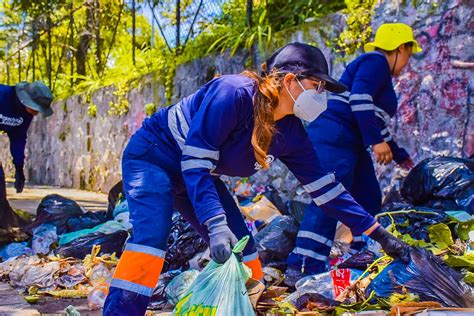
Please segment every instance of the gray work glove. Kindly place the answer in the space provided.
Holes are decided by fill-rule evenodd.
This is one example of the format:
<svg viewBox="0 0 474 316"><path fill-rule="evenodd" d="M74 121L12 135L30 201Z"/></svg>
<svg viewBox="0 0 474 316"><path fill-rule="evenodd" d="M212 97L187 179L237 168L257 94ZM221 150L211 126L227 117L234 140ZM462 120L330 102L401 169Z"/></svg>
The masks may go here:
<svg viewBox="0 0 474 316"><path fill-rule="evenodd" d="M393 258L400 258L403 262L408 263L410 260L409 249L409 245L397 238L391 234L381 226L379 226L368 236L372 239L378 242L381 246L385 253Z"/></svg>
<svg viewBox="0 0 474 316"><path fill-rule="evenodd" d="M235 236L229 228L227 224L226 217L223 213L220 215L216 216L209 219L204 223L207 227L209 234L210 243L209 241L210 253L211 259L218 263L223 263L227 261L231 255L233 246L238 242L237 238Z"/></svg>

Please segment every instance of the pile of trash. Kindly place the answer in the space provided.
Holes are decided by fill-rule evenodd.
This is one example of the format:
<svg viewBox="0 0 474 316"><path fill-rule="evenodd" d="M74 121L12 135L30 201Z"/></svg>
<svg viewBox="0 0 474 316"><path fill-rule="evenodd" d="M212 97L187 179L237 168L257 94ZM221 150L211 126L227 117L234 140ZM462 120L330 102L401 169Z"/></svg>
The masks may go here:
<svg viewBox="0 0 474 316"><path fill-rule="evenodd" d="M263 265L264 280L249 279L249 270L237 260L229 264L235 272L221 274L223 269L210 260L207 244L178 213L174 214L164 267L148 309L170 311L174 309L177 316L191 305L209 308L212 284L226 293L247 293L249 298L242 298L237 302L241 311L252 305L256 315L295 315L301 313L309 315L354 313L375 310L394 315L437 307L474 307L474 160L445 157L426 159L418 164L398 186L392 189L381 213L377 215L378 221L393 234L411 246L409 262L394 260L384 254L378 244L365 238L366 245L358 252L351 251L349 242L352 237L347 228L344 238L335 242L331 254L330 271L317 275L308 275L291 283L285 260L295 246L296 236L307 205L300 191L292 201L283 197L271 186L252 185L246 178L232 183L235 199L239 205L249 231L256 241L260 259ZM112 189L107 212L87 213L73 201L55 195L45 197L38 208L37 218L24 227L29 239L7 244L0 248L0 277L30 297L49 295L64 297L89 297L90 308L98 308L102 306L113 271L131 229L127 204L122 192L121 183ZM206 290L204 297L198 293L201 288ZM345 230L342 224L336 236ZM235 289L228 286L236 282Z"/></svg>

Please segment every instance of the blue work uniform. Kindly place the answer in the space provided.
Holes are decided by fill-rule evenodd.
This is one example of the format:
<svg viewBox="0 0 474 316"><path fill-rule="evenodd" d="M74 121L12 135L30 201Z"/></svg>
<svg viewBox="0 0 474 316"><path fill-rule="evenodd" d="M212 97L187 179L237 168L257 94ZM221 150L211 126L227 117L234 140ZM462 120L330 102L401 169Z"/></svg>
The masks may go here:
<svg viewBox="0 0 474 316"><path fill-rule="evenodd" d="M407 152L396 144L388 129L389 120L397 113L397 98L393 87L390 67L384 54L377 52L371 52L360 56L348 65L340 80L344 84L348 87L348 91L341 94L330 94L328 100L328 108L321 116L311 123L307 129L317 156L316 164L321 166L328 172L334 172L337 180L341 182L359 204L373 215L380 211L382 196L369 150L372 145L387 142L391 149L395 162L400 163L409 158ZM329 252L332 246L338 220L331 217L317 205L311 204L306 211L296 241L296 247L290 255L287 262L291 267L311 273L320 273L326 271ZM355 236L354 241L360 241L360 232L352 231Z"/></svg>
<svg viewBox="0 0 474 316"><path fill-rule="evenodd" d="M211 81L203 86L194 94L167 108L162 109L146 120L141 128L131 139L124 152L122 163L123 181L133 226L133 233L118 264L104 308L104 314L143 315L152 292L158 280L166 248L166 243L171 224L172 211L177 209L195 228L208 241L208 233L203 223L214 216L225 214L230 228L239 240L249 233L238 207L220 179L220 175L248 177L262 168L255 158L251 140L254 125L253 102L256 86L255 81L243 75L225 75ZM344 223L360 234L375 223L375 219L358 204L335 178L334 174L325 172L320 166L315 152L301 121L293 115L289 115L276 122L276 130L267 157L268 163L280 159L292 171L319 206L326 212ZM257 258L255 243L252 238L243 252L245 263Z"/></svg>
<svg viewBox="0 0 474 316"><path fill-rule="evenodd" d="M10 151L13 158L13 162L16 169L23 169L25 156L25 151L27 136L27 132L33 118L33 115L27 112L25 106L21 103L16 94L15 86L4 85L0 84L0 131L5 132L8 136L10 143ZM0 191L2 195L5 190L5 185L3 168L0 163Z"/></svg>

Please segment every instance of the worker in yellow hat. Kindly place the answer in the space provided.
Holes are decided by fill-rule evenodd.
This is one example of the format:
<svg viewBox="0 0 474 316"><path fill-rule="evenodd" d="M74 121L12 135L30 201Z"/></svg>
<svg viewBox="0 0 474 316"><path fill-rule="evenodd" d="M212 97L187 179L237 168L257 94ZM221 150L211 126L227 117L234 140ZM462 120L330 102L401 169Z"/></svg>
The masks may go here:
<svg viewBox="0 0 474 316"><path fill-rule="evenodd" d="M388 23L380 26L377 31L373 42L367 43L364 47L365 52L348 65L340 80L349 89L345 92L329 94L327 110L309 125L307 129L316 152L320 164L329 173L334 173L337 180L341 182L363 208L374 214L380 212L382 196L379 184L375 172L371 154L372 152L377 163L388 165L392 160L408 170L414 166L408 153L397 145L389 131L389 121L397 112L397 99L392 82L392 76L398 76L408 63L412 54L421 52L422 50L414 37L412 27L402 23ZM335 233L337 220L326 215L313 203L307 208L296 242L296 247L287 259L291 272L303 270L307 273L314 274L326 271L327 260Z"/></svg>

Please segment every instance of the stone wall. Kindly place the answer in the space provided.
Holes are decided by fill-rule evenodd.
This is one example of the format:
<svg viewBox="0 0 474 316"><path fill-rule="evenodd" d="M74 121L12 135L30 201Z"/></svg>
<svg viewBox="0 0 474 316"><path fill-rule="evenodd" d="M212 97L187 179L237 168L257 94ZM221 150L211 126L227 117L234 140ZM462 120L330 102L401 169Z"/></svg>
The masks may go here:
<svg viewBox="0 0 474 316"><path fill-rule="evenodd" d="M406 72L395 81L399 98L400 110L392 124L392 131L399 143L406 148L416 162L434 155L470 156L474 154L474 119L473 115L474 83L474 30L473 7L470 1L453 0L438 1L436 5L421 1L415 10L409 0L405 6L388 0L378 6L373 24L375 30L381 23L400 21L414 26L417 38L423 47L423 53L413 58ZM145 116L145 104L152 103L162 107L165 103L163 84L157 76L150 75L141 79L139 87L130 90L126 97L131 105L129 113L122 116L111 116L107 114L110 102L118 98L113 94L115 87L105 87L92 94L92 102L98 107L95 119L88 115L86 98L80 95L54 102L55 114L46 120L37 116L30 129L27 150L27 178L35 183L81 188L106 192L120 177L120 160L123 149L128 139L139 127ZM217 73L236 73L243 70L249 56L242 54L232 57L224 54L200 59L178 67L174 81L173 102L190 94ZM341 63L337 57L324 43L337 36L344 26L344 16L337 14L318 22L279 35L268 51L286 42L299 41L317 44L324 52L330 64L332 75L338 78L353 57ZM252 178L252 182L259 184L272 184L284 193L287 198L293 198L297 182L281 164L276 163L267 172L261 172ZM393 167L378 169L383 186L393 172ZM1 153L3 162L11 161L5 135L0 140L5 150ZM251 56L256 60L263 60L262 56ZM10 164L6 172L12 172Z"/></svg>

